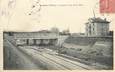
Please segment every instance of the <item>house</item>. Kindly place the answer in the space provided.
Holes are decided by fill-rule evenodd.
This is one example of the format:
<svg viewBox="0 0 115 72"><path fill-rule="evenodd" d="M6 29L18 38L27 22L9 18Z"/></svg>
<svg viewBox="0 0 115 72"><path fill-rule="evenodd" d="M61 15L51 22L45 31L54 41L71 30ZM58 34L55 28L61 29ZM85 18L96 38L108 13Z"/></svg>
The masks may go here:
<svg viewBox="0 0 115 72"><path fill-rule="evenodd" d="M85 35L86 33L86 36L107 36L109 32L109 24L110 22L105 19L107 18L103 19L98 17L99 18L92 17L94 18L89 18L87 23L85 24L86 26L85 30L86 29Z"/></svg>

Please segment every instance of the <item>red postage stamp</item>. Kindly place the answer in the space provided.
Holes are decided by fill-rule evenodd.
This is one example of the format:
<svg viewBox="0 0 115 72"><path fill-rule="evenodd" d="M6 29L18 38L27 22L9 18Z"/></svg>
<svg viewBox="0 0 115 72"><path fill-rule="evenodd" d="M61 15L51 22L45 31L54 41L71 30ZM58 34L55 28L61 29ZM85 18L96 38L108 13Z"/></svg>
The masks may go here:
<svg viewBox="0 0 115 72"><path fill-rule="evenodd" d="M100 13L115 13L115 0L100 0Z"/></svg>

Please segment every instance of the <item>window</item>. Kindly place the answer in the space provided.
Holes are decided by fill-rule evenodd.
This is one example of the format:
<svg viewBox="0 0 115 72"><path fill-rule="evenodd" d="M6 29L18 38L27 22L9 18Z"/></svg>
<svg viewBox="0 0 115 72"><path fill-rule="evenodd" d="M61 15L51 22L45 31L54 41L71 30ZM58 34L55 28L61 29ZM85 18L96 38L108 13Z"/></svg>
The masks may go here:
<svg viewBox="0 0 115 72"><path fill-rule="evenodd" d="M94 22L93 25L94 27Z"/></svg>
<svg viewBox="0 0 115 72"><path fill-rule="evenodd" d="M93 30L94 32L94 27Z"/></svg>

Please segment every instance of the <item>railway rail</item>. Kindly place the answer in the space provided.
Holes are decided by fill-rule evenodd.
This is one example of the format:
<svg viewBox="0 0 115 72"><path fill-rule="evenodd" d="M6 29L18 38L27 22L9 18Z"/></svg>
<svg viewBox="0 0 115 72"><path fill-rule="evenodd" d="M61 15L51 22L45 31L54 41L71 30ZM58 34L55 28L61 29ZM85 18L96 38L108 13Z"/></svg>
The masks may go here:
<svg viewBox="0 0 115 72"><path fill-rule="evenodd" d="M73 61L70 61L71 60L65 59L64 57L59 56L57 54L55 56L53 56L53 54L49 54L47 53L47 55L49 55L52 56L52 57L48 57L40 53L39 54L55 62L57 62L57 61L52 59L52 57L55 57L56 59L59 59L64 61L68 63L74 64L73 65L78 66L84 69L90 70L89 69L93 69L92 68L85 65L86 67L84 67L75 63ZM71 69L65 65L60 63L58 63L67 68L67 69ZM34 49L34 50L39 51L38 49L31 48ZM40 52L41 52L41 51ZM86 68L87 67L87 68Z"/></svg>
<svg viewBox="0 0 115 72"><path fill-rule="evenodd" d="M87 67L87 66L86 67L81 66L69 60L65 59L63 57L59 57L58 55L48 54L48 53L45 53L45 54L40 51L38 49L30 48L34 50L36 55L38 54L47 59L46 59L56 63L56 64L60 65L61 67L64 67L65 69L68 69L68 70L74 70L78 68L78 69L87 69L87 70L92 69L91 67ZM30 49L26 49L26 50L30 50ZM56 60L59 60L59 61ZM59 62L60 61L60 62ZM64 63L63 62L64 62ZM68 65L67 65L68 64ZM72 65L72 66L71 66Z"/></svg>
<svg viewBox="0 0 115 72"><path fill-rule="evenodd" d="M29 48L21 48L16 46L15 43L11 42L13 41L7 40L11 45L12 43L12 47L13 45L16 49L17 47L17 51L18 50L29 57L30 57L31 60L34 61L35 64L38 64L35 66L39 65L43 65L40 67L44 67L44 69L49 70L70 70L81 69L85 69L89 70L91 68L84 67L79 64L77 64L74 62L70 61L70 60L63 57L57 56L59 55L50 54L43 52L42 53L39 49ZM41 64L38 63L42 62L41 63Z"/></svg>

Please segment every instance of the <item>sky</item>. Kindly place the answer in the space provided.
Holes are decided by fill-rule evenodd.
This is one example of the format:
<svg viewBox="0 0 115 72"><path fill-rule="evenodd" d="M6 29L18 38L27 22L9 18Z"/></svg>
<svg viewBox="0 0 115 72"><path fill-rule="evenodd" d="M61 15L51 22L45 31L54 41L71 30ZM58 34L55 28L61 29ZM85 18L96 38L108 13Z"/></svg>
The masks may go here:
<svg viewBox="0 0 115 72"><path fill-rule="evenodd" d="M110 26L110 30L112 30L114 29L113 25L115 22L113 15L115 18L115 14L100 14L99 11L99 0L38 0L38 2L40 2L36 4L36 2L37 0L1 0L0 9L1 10L0 15L1 15L0 19L2 23L2 29L6 31L36 31L45 29L49 29L53 27L57 27L61 31L65 29L69 29L71 33L72 32L85 32L85 24L88 20L88 18L90 18L94 16L93 14L93 10L94 10L96 17L104 17L104 16L108 18L111 22ZM82 4L82 6L41 6L38 4L46 5L51 4L57 4L55 5L64 4ZM35 7L32 6L34 6L35 4Z"/></svg>

